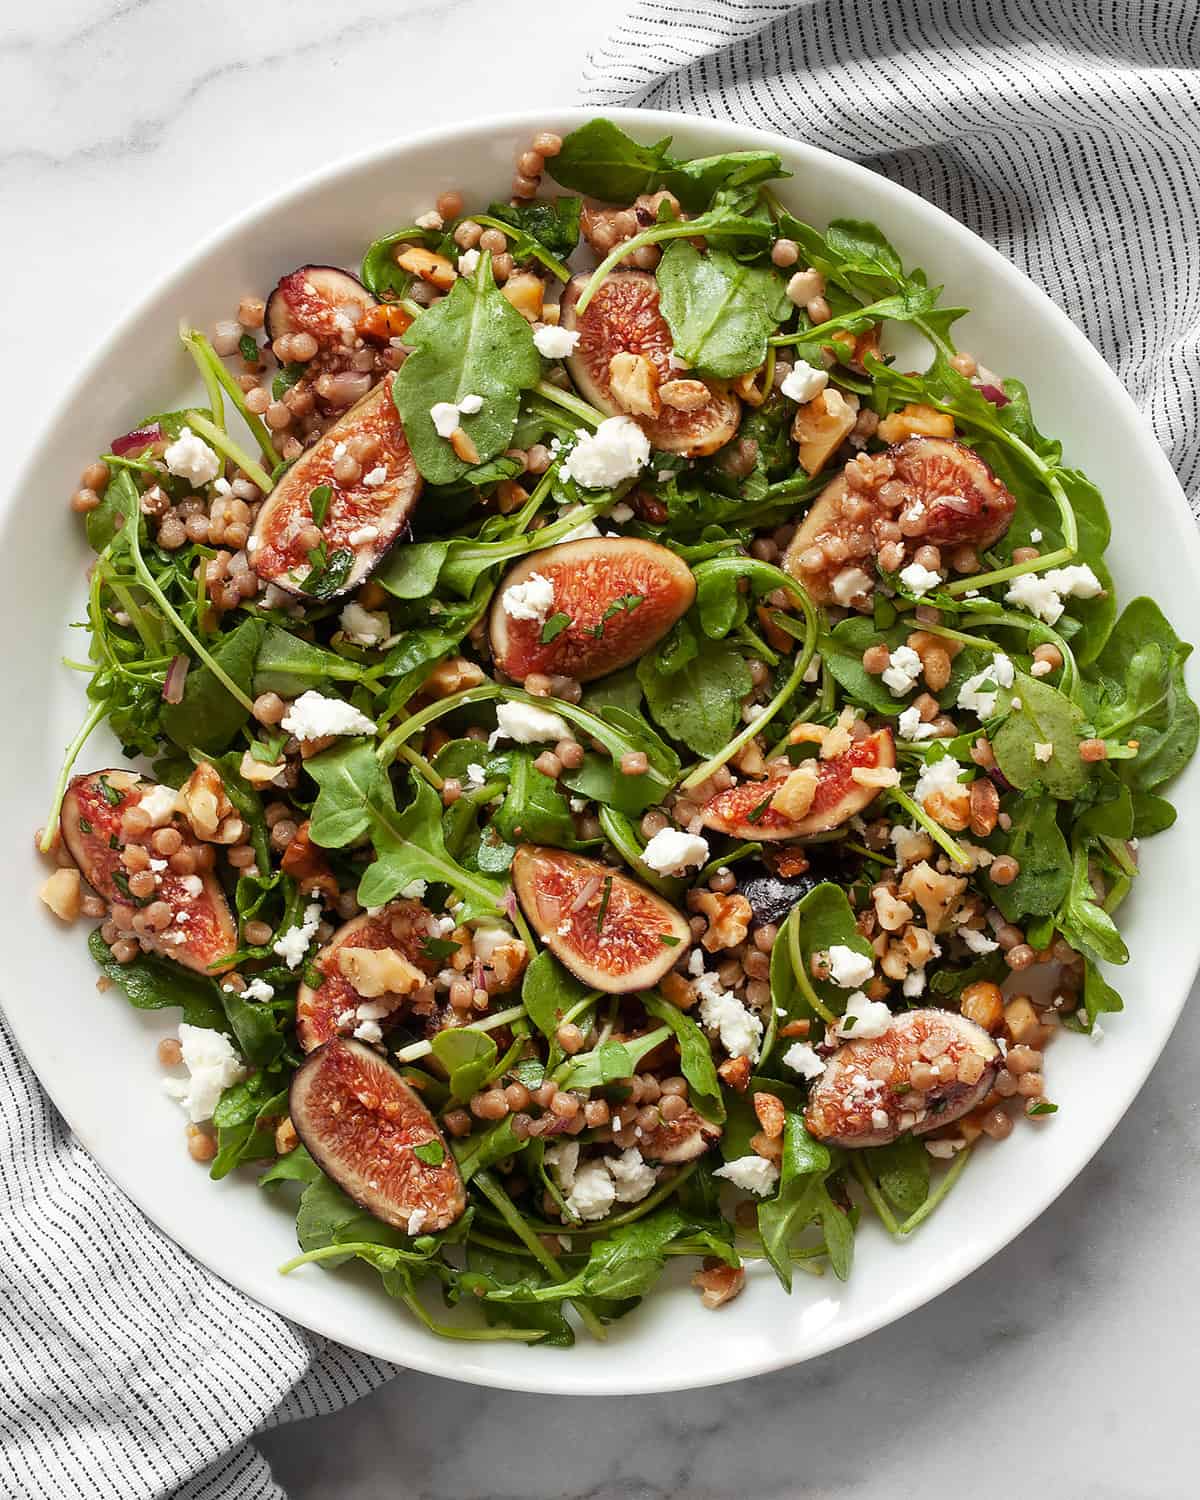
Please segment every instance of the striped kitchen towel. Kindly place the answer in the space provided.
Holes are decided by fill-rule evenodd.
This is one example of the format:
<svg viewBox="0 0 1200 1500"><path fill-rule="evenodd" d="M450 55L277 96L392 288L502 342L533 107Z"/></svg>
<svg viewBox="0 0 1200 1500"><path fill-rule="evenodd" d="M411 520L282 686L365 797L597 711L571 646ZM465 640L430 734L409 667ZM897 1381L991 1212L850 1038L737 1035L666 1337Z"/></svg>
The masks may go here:
<svg viewBox="0 0 1200 1500"><path fill-rule="evenodd" d="M594 52L585 71L584 98L591 105L637 105L704 115L786 134L863 163L942 207L1000 249L1058 302L1107 359L1151 422L1193 506L1200 514L1200 401L1200 5L1194 0L760 0L638 0L612 37Z"/></svg>

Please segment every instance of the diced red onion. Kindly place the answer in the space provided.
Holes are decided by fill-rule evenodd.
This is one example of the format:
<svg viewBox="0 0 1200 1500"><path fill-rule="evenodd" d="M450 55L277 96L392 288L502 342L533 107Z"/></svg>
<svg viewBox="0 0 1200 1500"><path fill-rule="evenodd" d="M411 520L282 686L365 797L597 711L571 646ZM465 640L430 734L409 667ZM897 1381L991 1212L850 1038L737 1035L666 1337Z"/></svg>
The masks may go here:
<svg viewBox="0 0 1200 1500"><path fill-rule="evenodd" d="M578 911L585 907L590 900L597 894L601 887L602 879L598 874L588 878L583 884L578 894L568 909L573 913Z"/></svg>
<svg viewBox="0 0 1200 1500"><path fill-rule="evenodd" d="M502 905L505 913L511 920L515 921L517 909L515 892L511 886L506 890Z"/></svg>
<svg viewBox="0 0 1200 1500"><path fill-rule="evenodd" d="M138 452L162 439L163 433L160 424L154 423L148 426L135 429L113 440L111 444L111 452L116 456L124 456L132 452Z"/></svg>
<svg viewBox="0 0 1200 1500"><path fill-rule="evenodd" d="M999 408L1010 404L1009 399L1002 389L992 384L983 384L978 387L979 391L987 400Z"/></svg>
<svg viewBox="0 0 1200 1500"><path fill-rule="evenodd" d="M190 664L189 657L182 655L178 655L173 658L166 675L162 690L162 697L167 703L176 704L182 700L186 680Z"/></svg>
<svg viewBox="0 0 1200 1500"><path fill-rule="evenodd" d="M987 773L1002 795L1016 790L997 766L989 767Z"/></svg>

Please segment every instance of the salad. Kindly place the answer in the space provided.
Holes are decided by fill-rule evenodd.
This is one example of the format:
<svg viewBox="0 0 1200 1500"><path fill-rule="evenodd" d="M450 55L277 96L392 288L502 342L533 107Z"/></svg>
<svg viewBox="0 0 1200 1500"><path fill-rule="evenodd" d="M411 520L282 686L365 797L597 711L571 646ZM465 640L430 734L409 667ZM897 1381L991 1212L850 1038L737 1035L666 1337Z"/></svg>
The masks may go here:
<svg viewBox="0 0 1200 1500"><path fill-rule="evenodd" d="M1122 1002L1108 975L1129 957L1116 918L1137 877L1140 842L1175 820L1163 789L1195 752L1199 719L1181 674L1189 650L1148 597L1118 606L1104 556L1110 529L1100 492L1036 426L1025 388L954 345L955 309L866 221L809 226L781 202L782 162L766 149L684 160L596 118L564 139L541 132L520 157L508 200L467 207L458 191L367 247L359 270L303 265L209 331L180 330L204 391L192 407L149 415L89 465L73 501L93 549L80 661L89 703L37 843L54 864L41 898L65 922L86 916L101 989L183 1017L159 1048L166 1090L185 1112L187 1150L217 1180L240 1168L295 1206L299 1255L310 1276L358 1259L429 1329L451 1338L567 1345L629 1313L681 1256L706 1308L731 1301L758 1260L790 1291L796 1275L848 1277L863 1216L903 1239L937 1209L977 1152L1055 1115L1046 1048L1064 1030L1099 1038ZM104 722L131 764L77 774L76 758ZM898 334L929 345L922 370L889 352Z"/></svg>

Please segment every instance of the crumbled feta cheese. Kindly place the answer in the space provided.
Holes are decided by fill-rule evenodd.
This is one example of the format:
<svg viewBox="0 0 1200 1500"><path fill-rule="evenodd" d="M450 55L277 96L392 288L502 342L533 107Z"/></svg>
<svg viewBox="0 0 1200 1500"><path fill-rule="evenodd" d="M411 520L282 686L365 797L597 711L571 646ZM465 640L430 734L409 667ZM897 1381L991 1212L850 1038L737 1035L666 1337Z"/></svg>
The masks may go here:
<svg viewBox="0 0 1200 1500"><path fill-rule="evenodd" d="M419 901L424 899L427 889L427 881L421 878L414 878L405 885L399 892L400 898Z"/></svg>
<svg viewBox="0 0 1200 1500"><path fill-rule="evenodd" d="M923 661L915 650L905 644L891 650L889 664L881 675L881 680L894 696L903 697L913 690L923 671Z"/></svg>
<svg viewBox="0 0 1200 1500"><path fill-rule="evenodd" d="M798 360L779 386L782 395L802 405L812 400L828 386L828 373L823 369L817 368L803 360Z"/></svg>
<svg viewBox="0 0 1200 1500"><path fill-rule="evenodd" d="M180 882L185 893L189 898L194 899L200 896L204 888L202 878L194 874L189 874L181 877Z"/></svg>
<svg viewBox="0 0 1200 1500"><path fill-rule="evenodd" d="M497 710L497 728L490 737L488 743L491 749L500 738L507 738L521 744L554 741L569 738L572 731L562 717L556 713L519 702L499 703Z"/></svg>
<svg viewBox="0 0 1200 1500"><path fill-rule="evenodd" d="M915 800L923 806L928 798L935 792L940 792L945 796L952 798L959 796L961 789L958 780L961 768L957 760L949 755L935 761L927 762L921 771L914 792Z"/></svg>
<svg viewBox="0 0 1200 1500"><path fill-rule="evenodd" d="M455 403L447 402L435 402L430 409L430 416L438 436L448 439L459 426L459 408Z"/></svg>
<svg viewBox="0 0 1200 1500"><path fill-rule="evenodd" d="M603 420L593 434L579 428L577 442L562 465L562 473L584 488L601 489L608 488L637 475L649 460L650 444L645 432L630 416L615 416Z"/></svg>
<svg viewBox="0 0 1200 1500"><path fill-rule="evenodd" d="M419 1234L424 1227L428 1217L427 1210L418 1207L409 1214L407 1224L407 1232L410 1237L414 1237Z"/></svg>
<svg viewBox="0 0 1200 1500"><path fill-rule="evenodd" d="M695 946L688 957L687 971L693 978L697 978L705 972L705 961L703 949Z"/></svg>
<svg viewBox="0 0 1200 1500"><path fill-rule="evenodd" d="M1106 1034L1098 1019L1093 1022L1091 1030L1089 1034L1090 1038L1093 1043L1100 1043Z"/></svg>
<svg viewBox="0 0 1200 1500"><path fill-rule="evenodd" d="M477 249L472 248L464 251L458 256L457 269L460 276L472 276L477 269L482 253Z"/></svg>
<svg viewBox="0 0 1200 1500"><path fill-rule="evenodd" d="M194 486L202 486L212 481L221 470L221 461L217 453L188 427L184 425L178 438L165 449L164 458L169 472L185 479Z"/></svg>
<svg viewBox="0 0 1200 1500"><path fill-rule="evenodd" d="M364 486L373 488L378 487L385 483L388 476L386 465L377 465L364 475L362 481Z"/></svg>
<svg viewBox="0 0 1200 1500"><path fill-rule="evenodd" d="M489 962L497 948L507 945L515 940L515 934L510 926L498 922L486 922L475 926L472 933L472 950L475 957L485 964Z"/></svg>
<svg viewBox="0 0 1200 1500"><path fill-rule="evenodd" d="M327 736L373 734L377 726L357 709L343 700L328 697L309 689L293 702L281 722L281 727L301 741L316 740Z"/></svg>
<svg viewBox="0 0 1200 1500"><path fill-rule="evenodd" d="M999 944L987 936L984 932L964 926L957 929L957 934L971 952L982 956L997 951Z"/></svg>
<svg viewBox="0 0 1200 1500"><path fill-rule="evenodd" d="M933 724L921 722L919 710L915 707L911 706L901 712L898 719L898 728L901 738L909 742L918 742L936 737L937 731Z"/></svg>
<svg viewBox="0 0 1200 1500"><path fill-rule="evenodd" d="M468 784L477 788L486 784L486 771L482 765L472 762L467 765L467 776Z"/></svg>
<svg viewBox="0 0 1200 1500"><path fill-rule="evenodd" d="M1018 711L1022 709L1023 705L1022 698L1013 696L1010 701L1010 708L1014 711Z"/></svg>
<svg viewBox="0 0 1200 1500"><path fill-rule="evenodd" d="M917 998L924 992L926 984L925 966L916 969L912 969L905 977L902 983L902 993L907 998Z"/></svg>
<svg viewBox="0 0 1200 1500"><path fill-rule="evenodd" d="M642 853L642 858L648 866L660 874L669 876L682 875L687 868L692 866L699 867L707 862L709 854L709 845L705 838L668 827L662 829L651 838Z"/></svg>
<svg viewBox="0 0 1200 1500"><path fill-rule="evenodd" d="M1042 574L1025 574L1015 579L1005 596L1005 602L1018 605L1050 625L1054 625L1063 614L1063 597L1094 598L1103 592L1103 587L1090 566L1082 564L1049 570Z"/></svg>
<svg viewBox="0 0 1200 1500"><path fill-rule="evenodd" d="M1047 676L1054 670L1052 664L1046 660L1039 659L1032 662L1030 669L1030 675L1035 678L1039 678Z"/></svg>
<svg viewBox="0 0 1200 1500"><path fill-rule="evenodd" d="M164 1091L183 1107L192 1123L198 1123L210 1119L224 1090L245 1077L247 1071L227 1037L220 1032L183 1023L179 1026L178 1036L182 1051L182 1060L190 1075L186 1081L172 1078L164 1079Z"/></svg>
<svg viewBox="0 0 1200 1500"><path fill-rule="evenodd" d="M297 968L304 958L321 920L321 905L317 902L312 902L306 907L302 922L287 929L275 942L272 951L284 960L290 970Z"/></svg>
<svg viewBox="0 0 1200 1500"><path fill-rule="evenodd" d="M158 828L169 822L177 807L179 794L176 789L160 784L155 784L142 794L137 807L150 818L152 828Z"/></svg>
<svg viewBox="0 0 1200 1500"><path fill-rule="evenodd" d="M472 415L478 413L483 407L483 397L477 394L469 394L464 396L458 404L459 411L466 415Z"/></svg>
<svg viewBox="0 0 1200 1500"><path fill-rule="evenodd" d="M443 216L435 210L430 210L417 217L414 221L416 227L431 231L440 231L444 226Z"/></svg>
<svg viewBox="0 0 1200 1500"><path fill-rule="evenodd" d="M253 1001L267 1001L273 998L275 992L273 987L263 979L255 977L251 979L245 986L242 992L242 998Z"/></svg>
<svg viewBox="0 0 1200 1500"><path fill-rule="evenodd" d="M357 644L368 646L375 644L387 636L390 630L390 623L386 613L368 611L355 601L349 601L341 611L339 621L341 628L347 639Z"/></svg>
<svg viewBox="0 0 1200 1500"><path fill-rule="evenodd" d="M502 602L504 613L514 620L543 623L554 605L555 591L553 582L540 573L534 572L524 581L510 586L503 591Z"/></svg>
<svg viewBox="0 0 1200 1500"><path fill-rule="evenodd" d="M831 590L837 603L845 607L850 606L854 600L868 593L872 587L872 578L859 567L846 567L833 577Z"/></svg>
<svg viewBox="0 0 1200 1500"><path fill-rule="evenodd" d="M609 513L609 519L615 523L622 524L632 519L635 513L632 507L623 500L614 505Z"/></svg>
<svg viewBox="0 0 1200 1500"><path fill-rule="evenodd" d="M1002 653L995 653L990 666L971 676L961 685L957 700L958 707L975 713L980 720L988 719L996 712L998 689L1011 687L1014 680L1014 669L1011 660Z"/></svg>
<svg viewBox="0 0 1200 1500"><path fill-rule="evenodd" d="M574 352L580 337L580 332L559 326L538 323L533 328L533 342L538 352L546 359L559 359L566 358Z"/></svg>
<svg viewBox="0 0 1200 1500"><path fill-rule="evenodd" d="M882 1036L890 1029L893 1018L888 1006L883 1001L870 1001L860 990L847 999L845 1013L836 1025L836 1035L842 1039L868 1039Z"/></svg>
<svg viewBox="0 0 1200 1500"><path fill-rule="evenodd" d="M354 1029L353 1036L357 1039L367 1043L377 1043L382 1041L383 1032L377 1021L368 1020L359 1023Z"/></svg>
<svg viewBox="0 0 1200 1500"><path fill-rule="evenodd" d="M1033 545L1041 542L1043 538L1043 532L1039 529L1033 529L1030 534L1030 541Z"/></svg>
<svg viewBox="0 0 1200 1500"><path fill-rule="evenodd" d="M828 951L831 978L833 983L843 988L856 989L869 981L874 975L874 963L872 959L857 952L847 945L833 944Z"/></svg>
<svg viewBox="0 0 1200 1500"><path fill-rule="evenodd" d="M780 1175L778 1166L766 1158L751 1154L730 1161L714 1171L713 1175L728 1180L741 1189L763 1197L769 1194L778 1180Z"/></svg>
<svg viewBox="0 0 1200 1500"><path fill-rule="evenodd" d="M611 1209L616 1197L616 1188L610 1173L602 1160L594 1159L585 1161L575 1171L573 1185L566 1199L568 1205L582 1220L597 1220L605 1217Z"/></svg>
<svg viewBox="0 0 1200 1500"><path fill-rule="evenodd" d="M731 1057L746 1056L753 1060L757 1055L763 1031L762 1020L730 992L722 990L715 973L706 974L697 981L697 992L702 995L700 1006L701 1019L706 1027L718 1033L722 1046Z"/></svg>
<svg viewBox="0 0 1200 1500"><path fill-rule="evenodd" d="M1038 762L1045 763L1050 761L1054 752L1054 747L1052 742L1035 742L1033 746L1033 753L1034 757Z"/></svg>
<svg viewBox="0 0 1200 1500"><path fill-rule="evenodd" d="M782 1055L783 1064L810 1081L820 1076L825 1070L826 1065L809 1043L795 1042Z"/></svg>
<svg viewBox="0 0 1200 1500"><path fill-rule="evenodd" d="M914 561L900 570L899 579L912 593L918 596L922 595L942 582L942 575Z"/></svg>
<svg viewBox="0 0 1200 1500"><path fill-rule="evenodd" d="M332 451L332 459L336 461L345 456L348 450L345 442L339 441Z"/></svg>
<svg viewBox="0 0 1200 1500"><path fill-rule="evenodd" d="M654 1169L646 1163L637 1148L628 1148L618 1157L604 1158L605 1164L614 1182L616 1201L624 1203L634 1203L642 1200L655 1186L657 1179Z"/></svg>

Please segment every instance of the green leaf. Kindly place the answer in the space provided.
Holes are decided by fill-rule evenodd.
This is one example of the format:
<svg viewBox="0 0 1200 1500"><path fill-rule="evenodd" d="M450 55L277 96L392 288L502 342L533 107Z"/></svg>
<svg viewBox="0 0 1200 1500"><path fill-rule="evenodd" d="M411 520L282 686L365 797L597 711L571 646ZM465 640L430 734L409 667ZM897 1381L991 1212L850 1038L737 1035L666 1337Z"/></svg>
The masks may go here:
<svg viewBox="0 0 1200 1500"><path fill-rule="evenodd" d="M1087 779L1087 770L1079 755L1079 726L1083 719L1082 711L1050 684L1017 671L1012 688L1000 690L997 712L1007 712L1003 723L992 738L997 763L1008 781L1022 791L1039 783L1055 798L1074 798ZM1053 747L1050 759L1042 762L1035 753L1036 745L1050 743Z"/></svg>
<svg viewBox="0 0 1200 1500"><path fill-rule="evenodd" d="M905 1136L893 1143L864 1153L865 1163L884 1194L903 1218L907 1218L923 1204L928 1196L931 1172L931 1160L922 1142L913 1136Z"/></svg>
<svg viewBox="0 0 1200 1500"><path fill-rule="evenodd" d="M305 640L273 624L268 624L262 634L254 664L253 689L254 694L273 692L291 699L308 690L326 688L331 680L358 681L363 676L363 668L358 664Z"/></svg>
<svg viewBox="0 0 1200 1500"><path fill-rule="evenodd" d="M220 987L219 992L229 1026L241 1050L248 1062L257 1067L265 1067L276 1061L284 1050L285 1038L278 1028L278 1019L274 1010L269 1006L244 1000L238 992Z"/></svg>
<svg viewBox="0 0 1200 1500"><path fill-rule="evenodd" d="M580 231L581 200L577 197L558 197L552 200L540 199L515 203L492 202L487 214L520 231L523 237L510 242L510 251L518 261L534 252L529 240L559 260L566 260L577 247Z"/></svg>
<svg viewBox="0 0 1200 1500"><path fill-rule="evenodd" d="M547 776L535 766L533 752L526 750L513 750L507 754L509 786L503 801L492 817L492 827L500 838L513 846L521 841L570 848L577 846L574 824L568 802L555 779Z"/></svg>
<svg viewBox="0 0 1200 1500"><path fill-rule="evenodd" d="M170 961L146 954L140 954L127 964L116 963L98 928L88 936L88 948L92 957L107 977L123 990L129 1003L138 1009L147 1010L180 1007L182 1021L188 1025L228 1032L229 1028L217 983Z"/></svg>
<svg viewBox="0 0 1200 1500"><path fill-rule="evenodd" d="M705 641L687 666L665 678L654 669L653 658L643 657L638 675L652 717L662 729L700 755L715 755L729 740L741 715L741 700L754 686L746 663L739 651L723 643Z"/></svg>
<svg viewBox="0 0 1200 1500"><path fill-rule="evenodd" d="M721 1087L708 1040L695 1021L656 993L641 995L643 1005L648 1014L669 1026L673 1032L680 1055L681 1070L689 1085L690 1098L698 1112L713 1123L724 1123L726 1113Z"/></svg>
<svg viewBox="0 0 1200 1500"><path fill-rule="evenodd" d="M859 932L844 888L824 880L812 889L791 909L772 951L772 1005L786 1011L779 1021L812 1018L814 1012L805 992L806 983L832 1014L841 1015L851 991L836 985L831 980L811 978L810 961L814 953L826 952L834 945L843 945L874 961L874 954L870 944ZM800 982L796 977L796 969L802 970Z"/></svg>
<svg viewBox="0 0 1200 1500"><path fill-rule="evenodd" d="M448 540L410 543L393 548L373 576L389 592L398 599L422 599L434 591L451 545Z"/></svg>
<svg viewBox="0 0 1200 1500"><path fill-rule="evenodd" d="M688 241L680 239L670 244L657 269L661 310L671 329L675 353L693 369L726 380L759 368L767 357L767 340L793 310L782 276L772 266L748 266L724 250L714 249L703 255Z"/></svg>
<svg viewBox="0 0 1200 1500"><path fill-rule="evenodd" d="M184 750L197 750L212 754L221 752L230 745L249 718L248 711L229 692L207 665L193 661L187 675L181 700L178 704L164 703L161 713L161 724L166 734ZM249 694L263 634L262 622L247 617L214 646L211 655L236 684Z"/></svg>
<svg viewBox="0 0 1200 1500"><path fill-rule="evenodd" d="M464 397L475 395L483 399L479 412L461 416L461 425L477 448L480 462L488 460L509 446L519 410L521 391L538 383L543 365L534 345L530 325L502 294L493 279L490 254L483 253L473 279L458 278L447 296L417 319L404 337L413 351L395 376L392 392L415 460L424 478L443 485L458 479L469 467L436 432L429 410L438 402L460 403Z"/></svg>
<svg viewBox="0 0 1200 1500"><path fill-rule="evenodd" d="M591 991L565 968L548 950L544 950L529 964L523 979L521 997L523 1006L533 1023L546 1039L552 1041L556 1030L566 1012L580 1003Z"/></svg>
<svg viewBox="0 0 1200 1500"><path fill-rule="evenodd" d="M1124 1008L1121 996L1102 976L1094 962L1088 960L1085 964L1085 977L1083 995L1083 1007L1088 1017L1086 1029L1089 1034L1094 1030L1097 1019L1100 1015L1120 1012Z"/></svg>
<svg viewBox="0 0 1200 1500"><path fill-rule="evenodd" d="M497 1059L497 1045L487 1033L463 1028L451 1028L438 1033L432 1040L433 1055L448 1073L451 1096L459 1103L466 1103L482 1087Z"/></svg>
<svg viewBox="0 0 1200 1500"><path fill-rule="evenodd" d="M672 1033L664 1025L644 1035L630 1039L621 1044L622 1052L619 1057L612 1049L605 1053L605 1046L577 1055L571 1059L570 1069L561 1086L565 1089L597 1088L617 1077L632 1077L638 1063Z"/></svg>
<svg viewBox="0 0 1200 1500"><path fill-rule="evenodd" d="M317 784L319 792L311 814L310 835L314 843L326 848L340 848L357 841L371 825L370 798L379 793L386 778L376 757L373 742L363 737L342 741L305 762L305 769Z"/></svg>
<svg viewBox="0 0 1200 1500"><path fill-rule="evenodd" d="M885 643L891 651L905 643L911 627L908 623L899 623L885 630L878 629L870 616L856 615L840 622L829 632L820 637L817 646L822 662L849 698L876 713L895 716L908 706L909 697L896 698L878 676L867 672L862 661L863 653L872 645Z"/></svg>
<svg viewBox="0 0 1200 1500"><path fill-rule="evenodd" d="M798 1113L789 1110L786 1119L780 1181L776 1196L758 1205L758 1226L766 1255L785 1289L790 1292L792 1277L791 1244L796 1234L815 1219L820 1218L832 1207L824 1183L834 1164L830 1150L809 1136Z"/></svg>
<svg viewBox="0 0 1200 1500"><path fill-rule="evenodd" d="M428 233L416 226L408 226L376 239L368 248L361 263L360 278L369 291L379 299L388 294L395 297L405 296L412 278L396 264L393 253L395 246L403 243L426 244L429 238Z"/></svg>
<svg viewBox="0 0 1200 1500"><path fill-rule="evenodd" d="M1086 837L1073 839L1071 877L1067 895L1055 919L1056 925L1071 946L1093 959L1116 964L1128 962L1128 949L1111 917L1096 900L1090 877L1089 862L1091 843Z"/></svg>
<svg viewBox="0 0 1200 1500"><path fill-rule="evenodd" d="M1071 863L1070 850L1058 824L1056 802L1050 797L1024 794L1009 809L1013 822L1008 836L1007 852L1020 863L1019 873L1009 885L1001 886L987 880L990 897L1009 922L1016 922L1025 916L1045 916L1057 911L1070 885Z"/></svg>

